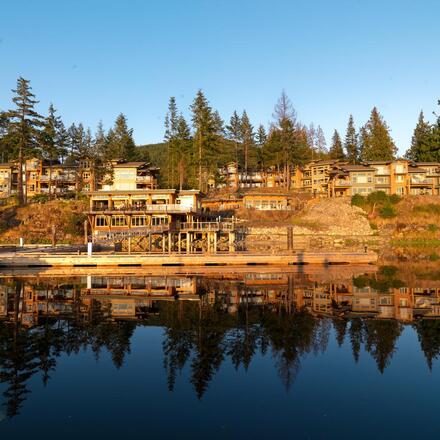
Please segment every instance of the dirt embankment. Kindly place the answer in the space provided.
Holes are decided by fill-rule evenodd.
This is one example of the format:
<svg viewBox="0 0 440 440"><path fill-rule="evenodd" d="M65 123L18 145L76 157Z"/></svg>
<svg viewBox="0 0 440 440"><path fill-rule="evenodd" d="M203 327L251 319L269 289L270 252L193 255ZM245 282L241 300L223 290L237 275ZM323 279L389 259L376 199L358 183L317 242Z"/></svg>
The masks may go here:
<svg viewBox="0 0 440 440"><path fill-rule="evenodd" d="M24 207L4 207L0 213L0 243L7 243L16 244L22 236L27 244L36 243L42 244L47 243L52 243L54 237L57 243L62 243L73 244L82 243L83 237L83 224L85 217L83 213L87 207L86 201L79 201L54 200L44 203L32 203Z"/></svg>

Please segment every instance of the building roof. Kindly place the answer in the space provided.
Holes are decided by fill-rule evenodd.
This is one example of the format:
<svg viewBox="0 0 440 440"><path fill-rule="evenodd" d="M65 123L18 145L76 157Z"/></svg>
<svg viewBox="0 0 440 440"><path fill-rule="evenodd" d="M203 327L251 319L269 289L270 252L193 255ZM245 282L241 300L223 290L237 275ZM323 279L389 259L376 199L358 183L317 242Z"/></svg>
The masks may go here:
<svg viewBox="0 0 440 440"><path fill-rule="evenodd" d="M144 162L136 162L132 161L134 162L127 162L117 163L112 166L115 168L136 168L145 167L149 165L148 163Z"/></svg>
<svg viewBox="0 0 440 440"><path fill-rule="evenodd" d="M408 168L408 173L427 173L427 170L423 168L419 168L418 166L413 165L409 165Z"/></svg>

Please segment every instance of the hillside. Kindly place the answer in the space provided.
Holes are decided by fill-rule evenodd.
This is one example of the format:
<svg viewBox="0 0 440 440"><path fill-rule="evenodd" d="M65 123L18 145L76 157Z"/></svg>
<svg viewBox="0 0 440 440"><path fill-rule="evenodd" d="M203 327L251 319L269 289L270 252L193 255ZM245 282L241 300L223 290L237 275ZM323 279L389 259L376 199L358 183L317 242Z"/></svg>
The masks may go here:
<svg viewBox="0 0 440 440"><path fill-rule="evenodd" d="M78 244L83 242L83 223L86 217L83 213L87 207L86 201L66 200L54 200L44 203L32 203L24 207L11 206L2 208L0 212L0 243L6 243L17 244L20 237L24 237L25 243L51 243L55 237L55 242L59 243Z"/></svg>

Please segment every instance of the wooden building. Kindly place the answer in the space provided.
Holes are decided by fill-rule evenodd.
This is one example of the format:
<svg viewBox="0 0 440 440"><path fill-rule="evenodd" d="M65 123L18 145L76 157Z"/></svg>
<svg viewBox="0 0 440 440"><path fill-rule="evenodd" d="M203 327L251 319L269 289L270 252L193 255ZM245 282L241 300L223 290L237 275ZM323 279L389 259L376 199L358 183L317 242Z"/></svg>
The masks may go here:
<svg viewBox="0 0 440 440"><path fill-rule="evenodd" d="M213 221L204 216L201 209L200 192L196 190L157 189L145 190L135 189L131 191L124 190L100 191L90 193L90 205L87 214L91 241L95 243L103 243L107 242L120 243L122 250L127 251L182 253L232 251L236 249L235 225L231 222Z"/></svg>

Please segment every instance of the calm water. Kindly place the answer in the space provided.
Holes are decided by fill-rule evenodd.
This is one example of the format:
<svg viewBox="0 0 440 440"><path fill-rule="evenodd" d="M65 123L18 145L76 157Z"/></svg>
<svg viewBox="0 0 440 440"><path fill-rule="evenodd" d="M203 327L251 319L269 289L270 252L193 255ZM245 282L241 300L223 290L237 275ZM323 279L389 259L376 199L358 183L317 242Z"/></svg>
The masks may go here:
<svg viewBox="0 0 440 440"><path fill-rule="evenodd" d="M39 438L120 438L132 435L138 438L381 438L439 437L438 416L440 409L440 288L439 269L413 271L409 268L351 269L346 267L318 272L291 271L216 273L192 275L134 273L130 274L96 274L62 277L52 273L38 274L0 275L0 435L2 439Z"/></svg>

